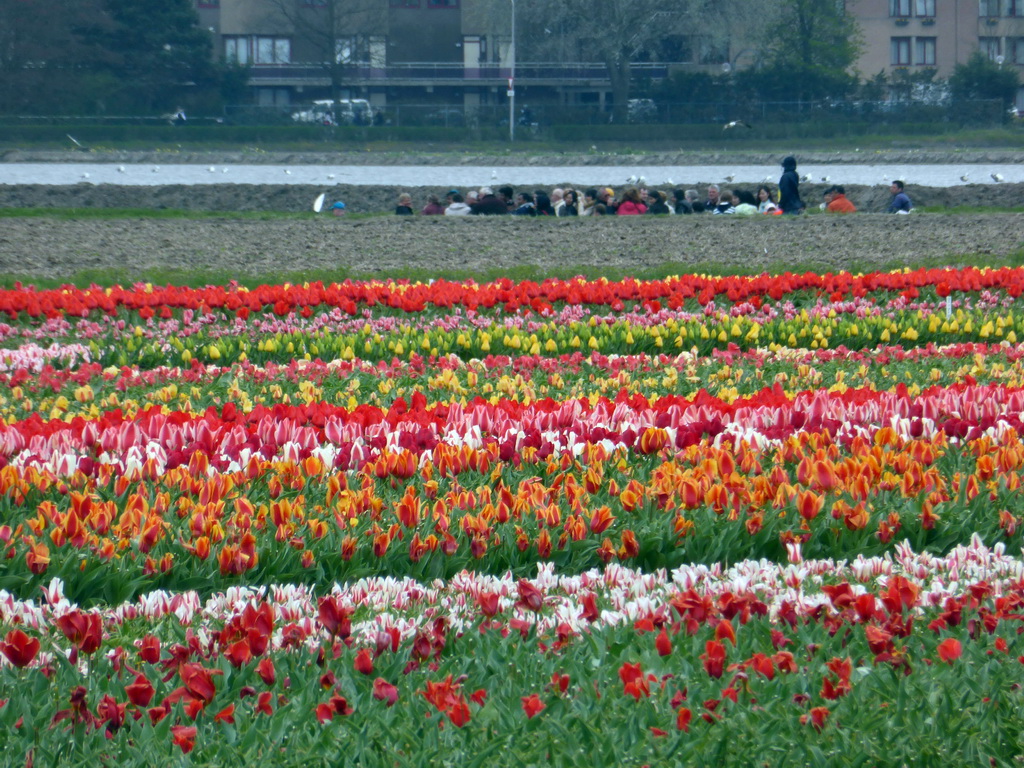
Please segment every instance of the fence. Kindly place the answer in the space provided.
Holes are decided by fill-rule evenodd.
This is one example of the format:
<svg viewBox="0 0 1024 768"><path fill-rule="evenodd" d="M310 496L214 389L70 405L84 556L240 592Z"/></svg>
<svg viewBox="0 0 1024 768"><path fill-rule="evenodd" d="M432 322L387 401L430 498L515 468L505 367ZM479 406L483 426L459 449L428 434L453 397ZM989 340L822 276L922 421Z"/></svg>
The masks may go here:
<svg viewBox="0 0 1024 768"><path fill-rule="evenodd" d="M646 98L630 102L625 122L633 124L692 125L721 125L738 119L750 125L845 122L869 122L889 126L905 124L999 125L1012 120L998 100L962 102L952 105L932 105L909 102L877 101L830 102L826 101L735 101L656 103ZM509 108L507 103L467 107L461 104L436 103L432 104L392 104L374 108L365 125L392 127L434 127L467 129L508 128ZM545 130L553 126L597 126L615 124L615 115L610 105L564 105L526 102L517 108L515 119L523 128ZM294 116L304 109L304 105L272 106L228 106L223 117L227 123L239 125L287 125L296 123Z"/></svg>

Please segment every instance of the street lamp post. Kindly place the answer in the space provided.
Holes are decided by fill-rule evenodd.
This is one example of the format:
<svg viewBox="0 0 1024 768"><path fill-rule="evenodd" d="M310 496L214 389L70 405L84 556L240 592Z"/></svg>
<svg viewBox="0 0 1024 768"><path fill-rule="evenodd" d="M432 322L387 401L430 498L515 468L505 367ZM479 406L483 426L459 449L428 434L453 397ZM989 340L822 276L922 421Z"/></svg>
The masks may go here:
<svg viewBox="0 0 1024 768"><path fill-rule="evenodd" d="M516 36L515 27L516 21L515 0L510 0L511 4L511 41L509 50L509 54L511 62L508 94L509 100L509 130L510 142L514 142L515 128L515 78L516 56Z"/></svg>

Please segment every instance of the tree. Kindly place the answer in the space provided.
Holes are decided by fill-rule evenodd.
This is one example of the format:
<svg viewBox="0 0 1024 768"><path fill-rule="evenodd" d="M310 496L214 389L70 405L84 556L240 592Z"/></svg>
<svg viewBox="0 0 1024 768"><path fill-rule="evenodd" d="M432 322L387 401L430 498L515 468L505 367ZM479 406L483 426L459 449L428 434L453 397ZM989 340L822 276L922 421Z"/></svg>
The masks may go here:
<svg viewBox="0 0 1024 768"><path fill-rule="evenodd" d="M331 96L336 102L343 97L348 70L358 61L371 60L374 56L369 40L370 36L377 35L384 36L386 29L388 4L377 0L275 0L271 0L273 15L278 23L282 21L295 32L295 48L292 60L312 62L322 67L330 83ZM383 67L385 62L370 62Z"/></svg>
<svg viewBox="0 0 1024 768"><path fill-rule="evenodd" d="M987 101L996 103L1001 116L1006 114L1007 107L1014 102L1019 83L1018 75L1013 67L1003 68L979 51L974 53L966 63L957 65L949 79L949 84L954 107L960 115L972 114L976 117L991 115L991 111L984 109L983 105L970 103Z"/></svg>
<svg viewBox="0 0 1024 768"><path fill-rule="evenodd" d="M805 101L831 96L841 97L856 85L856 78L849 72L860 52L860 32L855 20L846 14L844 0L777 0L775 19L769 19L760 44L767 62L765 75L770 77L763 87L784 91L791 100Z"/></svg>
<svg viewBox="0 0 1024 768"><path fill-rule="evenodd" d="M544 29L557 29L560 35L567 35L573 42L568 55L578 61L600 61L606 66L612 93L614 122L626 122L631 86L631 64L639 59L643 51L673 33L690 34L703 23L697 12L702 3L697 0L677 0L671 3L660 0L563 0L553 3L548 0L519 0L517 22L522 32L517 35L521 40L532 41L537 55L552 50L556 45L565 50L564 40L545 40Z"/></svg>
<svg viewBox="0 0 1024 768"><path fill-rule="evenodd" d="M222 70L214 60L212 35L198 26L198 16L191 0L106 0L107 11L115 26L102 39L108 50L117 52L120 60L110 68L118 78L119 88L110 97L120 105L156 111L168 111L191 100L196 92L219 88L222 78Z"/></svg>
<svg viewBox="0 0 1024 768"><path fill-rule="evenodd" d="M90 109L102 68L116 61L117 55L99 44L99 37L114 26L100 0L0 0L0 111L33 114L67 114Z"/></svg>

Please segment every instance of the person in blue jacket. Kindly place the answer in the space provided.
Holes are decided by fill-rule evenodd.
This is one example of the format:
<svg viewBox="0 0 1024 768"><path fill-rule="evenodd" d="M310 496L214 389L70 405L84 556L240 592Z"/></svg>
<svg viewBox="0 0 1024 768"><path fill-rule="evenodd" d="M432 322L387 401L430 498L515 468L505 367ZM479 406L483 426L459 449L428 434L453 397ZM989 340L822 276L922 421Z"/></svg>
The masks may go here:
<svg viewBox="0 0 1024 768"><path fill-rule="evenodd" d="M891 183L890 190L893 195L892 200L888 209L888 213L895 214L909 214L912 208L912 203L909 197L904 190L904 181L896 180Z"/></svg>

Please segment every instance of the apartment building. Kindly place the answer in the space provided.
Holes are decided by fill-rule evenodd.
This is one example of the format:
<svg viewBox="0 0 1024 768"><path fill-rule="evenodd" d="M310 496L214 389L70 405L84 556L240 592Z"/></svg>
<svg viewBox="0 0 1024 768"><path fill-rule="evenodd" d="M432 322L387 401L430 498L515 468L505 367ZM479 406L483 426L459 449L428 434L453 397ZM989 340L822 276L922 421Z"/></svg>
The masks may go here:
<svg viewBox="0 0 1024 768"><path fill-rule="evenodd" d="M864 48L856 67L862 76L870 77L881 71L891 75L896 72L935 69L939 79L949 78L958 64L965 63L973 53L979 50L1001 66L1016 68L1024 83L1024 0L847 0L846 12L857 19L863 36ZM1024 109L1024 88L1018 95L1018 107Z"/></svg>
<svg viewBox="0 0 1024 768"><path fill-rule="evenodd" d="M301 103L330 96L336 86L343 97L367 99L374 108L399 103L433 103L473 107L506 103L513 70L512 21L515 3L509 0L195 0L201 24L216 37L216 48L226 59L250 66L250 81L257 103L268 106ZM943 79L979 49L1002 66L1017 68L1024 82L1024 0L846 0L846 10L860 25L864 47L856 68L863 77L934 68ZM517 98L564 104L592 104L604 107L612 92L606 66L601 62L571 61L576 56L564 55L558 63L529 61L519 56L514 69ZM691 40L660 60L634 64L634 74L656 81L679 69L719 71L724 63L749 64L755 57L740 58L752 49L746 41L733 40L731 46L712 52ZM1017 103L1024 110L1024 87Z"/></svg>

